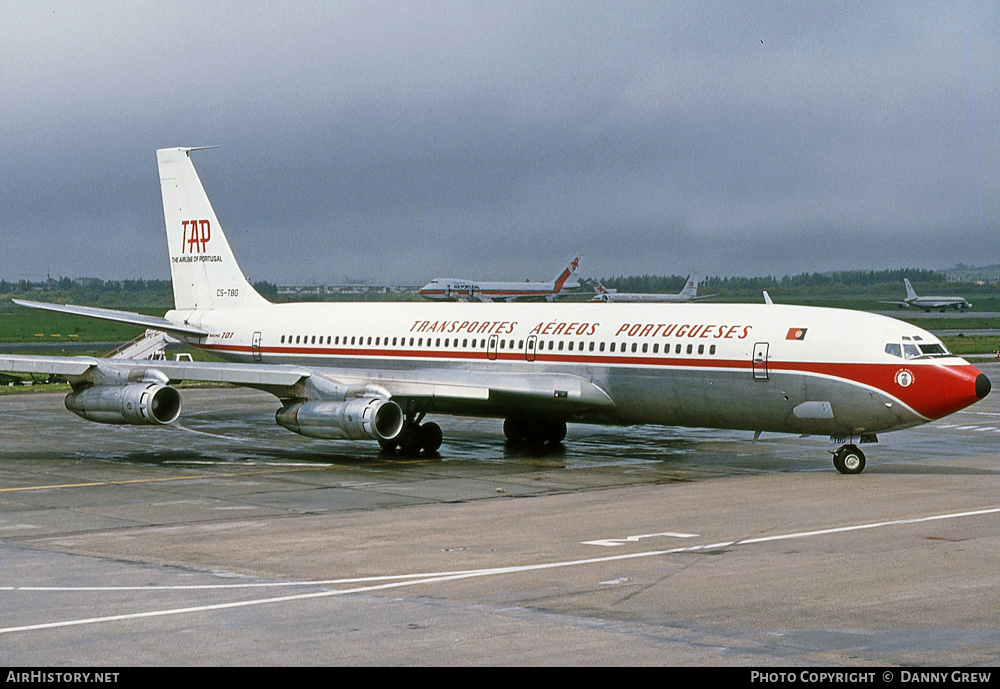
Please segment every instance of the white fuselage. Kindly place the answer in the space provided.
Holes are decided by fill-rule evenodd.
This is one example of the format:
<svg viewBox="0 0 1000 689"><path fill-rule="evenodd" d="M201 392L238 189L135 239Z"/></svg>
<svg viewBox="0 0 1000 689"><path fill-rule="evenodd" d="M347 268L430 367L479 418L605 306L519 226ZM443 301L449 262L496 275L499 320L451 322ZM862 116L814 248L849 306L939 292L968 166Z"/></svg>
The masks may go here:
<svg viewBox="0 0 1000 689"><path fill-rule="evenodd" d="M682 294L633 293L623 293L609 291L599 294L591 299L592 302L619 303L685 303L694 301L698 298Z"/></svg>
<svg viewBox="0 0 1000 689"><path fill-rule="evenodd" d="M904 322L864 312L778 305L689 304L495 304L278 304L257 308L169 313L166 317L208 330L209 336L193 342L230 360L268 364L294 364L335 377L353 374L376 385L384 377L447 382L450 375L484 381L533 373L565 373L586 379L610 396L614 408L571 420L622 423L639 423L831 434L871 433L916 425L974 403L978 371L960 358L947 354L936 337ZM435 411L503 416L511 412L498 400L452 406L443 400L432 407Z"/></svg>
<svg viewBox="0 0 1000 689"><path fill-rule="evenodd" d="M505 301L537 297L551 297L557 295L560 291L555 282L487 282L453 278L439 278L430 282L419 290L419 294L426 299L437 301L467 301L472 300Z"/></svg>
<svg viewBox="0 0 1000 689"><path fill-rule="evenodd" d="M971 304L963 297L935 297L925 296L906 300L906 303L912 306L925 309L950 308L964 309L965 308L971 308Z"/></svg>

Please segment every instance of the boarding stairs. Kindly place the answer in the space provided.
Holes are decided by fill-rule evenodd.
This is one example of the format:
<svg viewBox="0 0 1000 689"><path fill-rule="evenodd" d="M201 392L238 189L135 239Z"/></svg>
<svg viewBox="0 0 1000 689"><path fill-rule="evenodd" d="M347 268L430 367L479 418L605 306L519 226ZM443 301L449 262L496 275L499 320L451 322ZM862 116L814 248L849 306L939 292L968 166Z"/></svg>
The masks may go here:
<svg viewBox="0 0 1000 689"><path fill-rule="evenodd" d="M148 329L142 334L105 355L106 358L135 360L150 359L164 359L163 351L168 344L176 341L159 331Z"/></svg>

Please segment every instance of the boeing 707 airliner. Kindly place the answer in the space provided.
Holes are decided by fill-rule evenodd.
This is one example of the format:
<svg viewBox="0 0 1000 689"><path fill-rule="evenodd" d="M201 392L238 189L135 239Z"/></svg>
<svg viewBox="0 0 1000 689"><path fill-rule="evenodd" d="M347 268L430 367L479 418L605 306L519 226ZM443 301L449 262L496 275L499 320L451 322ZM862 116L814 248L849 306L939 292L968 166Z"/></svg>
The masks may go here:
<svg viewBox="0 0 1000 689"><path fill-rule="evenodd" d="M431 413L502 418L509 443L561 443L569 423L664 425L828 435L835 440L834 465L840 473L860 474L867 460L857 444L877 440L877 433L912 427L951 414L984 398L992 387L987 377L966 361L950 353L936 336L902 321L864 312L768 304L648 304L478 303L438 304L388 303L269 303L253 289L240 270L190 157L195 147L157 150L175 307L161 318L99 308L18 301L21 305L134 324L159 331L217 355L224 363L0 355L0 371L60 374L72 383L64 405L83 418L101 423L170 425L178 420L182 406L177 381L222 381L270 392L277 399L276 422L289 430L313 438L375 439L386 451L435 452L443 443L440 425L424 420Z"/></svg>

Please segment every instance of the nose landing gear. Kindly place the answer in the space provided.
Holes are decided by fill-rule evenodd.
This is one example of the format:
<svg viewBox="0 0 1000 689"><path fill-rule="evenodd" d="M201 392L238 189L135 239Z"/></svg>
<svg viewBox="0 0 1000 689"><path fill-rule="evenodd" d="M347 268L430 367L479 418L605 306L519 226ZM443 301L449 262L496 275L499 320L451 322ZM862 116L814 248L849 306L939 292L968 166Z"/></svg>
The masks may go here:
<svg viewBox="0 0 1000 689"><path fill-rule="evenodd" d="M839 447L833 454L833 463L838 472L845 474L860 474L864 469L866 465L865 454L855 445L850 444Z"/></svg>

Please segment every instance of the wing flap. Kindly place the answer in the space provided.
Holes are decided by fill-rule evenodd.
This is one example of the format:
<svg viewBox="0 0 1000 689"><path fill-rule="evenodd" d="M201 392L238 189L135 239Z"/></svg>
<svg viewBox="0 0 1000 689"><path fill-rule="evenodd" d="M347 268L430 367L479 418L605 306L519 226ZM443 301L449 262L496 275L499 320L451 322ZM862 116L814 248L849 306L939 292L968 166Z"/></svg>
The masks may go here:
<svg viewBox="0 0 1000 689"><path fill-rule="evenodd" d="M432 402L432 408L457 413L468 411L486 412L491 409L501 414L516 409L528 413L534 410L559 411L571 414L589 411L609 411L615 406L609 395L595 383L575 375L545 373L531 374L514 374L453 370L432 370L405 372L372 371L359 375L358 371L320 370L312 371L315 375L349 385L362 386L373 384L386 391L396 401L412 400Z"/></svg>
<svg viewBox="0 0 1000 689"><path fill-rule="evenodd" d="M82 376L99 362L94 357L43 357L12 355L0 355L0 371L43 375Z"/></svg>

